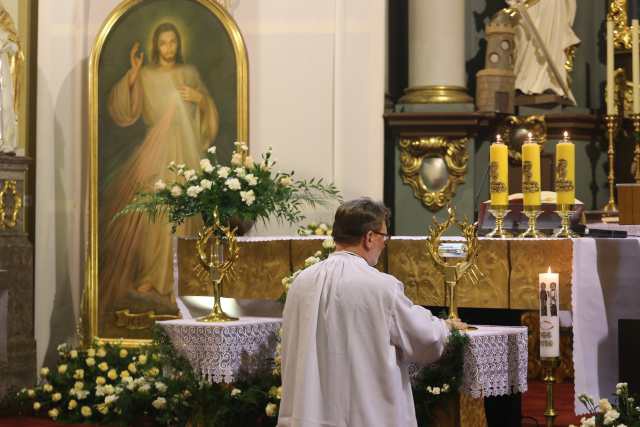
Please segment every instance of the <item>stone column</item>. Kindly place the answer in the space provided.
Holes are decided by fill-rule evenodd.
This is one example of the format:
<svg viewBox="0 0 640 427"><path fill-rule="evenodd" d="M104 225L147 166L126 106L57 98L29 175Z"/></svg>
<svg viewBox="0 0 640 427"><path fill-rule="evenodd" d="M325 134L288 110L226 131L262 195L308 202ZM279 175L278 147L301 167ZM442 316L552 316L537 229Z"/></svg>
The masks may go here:
<svg viewBox="0 0 640 427"><path fill-rule="evenodd" d="M456 103L472 103L473 99L466 93L465 54L465 0L409 0L409 87L405 91L405 95L400 99L400 103L411 104Z"/></svg>

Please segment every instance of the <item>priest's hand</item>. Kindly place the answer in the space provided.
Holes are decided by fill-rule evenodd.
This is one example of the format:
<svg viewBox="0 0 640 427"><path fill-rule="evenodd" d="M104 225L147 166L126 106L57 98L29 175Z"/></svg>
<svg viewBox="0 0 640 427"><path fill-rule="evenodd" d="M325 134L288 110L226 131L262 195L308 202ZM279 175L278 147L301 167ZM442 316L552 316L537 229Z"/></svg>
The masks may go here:
<svg viewBox="0 0 640 427"><path fill-rule="evenodd" d="M468 329L468 324L464 322L463 322L459 319L447 319L446 322L450 330L464 330Z"/></svg>

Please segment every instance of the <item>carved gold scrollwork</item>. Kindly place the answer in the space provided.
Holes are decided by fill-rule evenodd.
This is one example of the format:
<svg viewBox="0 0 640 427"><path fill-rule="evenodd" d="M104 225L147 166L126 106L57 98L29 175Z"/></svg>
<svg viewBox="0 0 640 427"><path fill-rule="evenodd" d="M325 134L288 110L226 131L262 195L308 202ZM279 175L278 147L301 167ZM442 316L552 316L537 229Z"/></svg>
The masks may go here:
<svg viewBox="0 0 640 427"><path fill-rule="evenodd" d="M154 310L140 313L131 313L129 309L116 311L116 326L131 330L139 330L150 329L157 321L180 319L180 316L170 315L156 315Z"/></svg>
<svg viewBox="0 0 640 427"><path fill-rule="evenodd" d="M627 0L610 0L609 9L607 15L607 19L613 21L614 25L614 45L616 49L631 49L631 33L630 28L627 24Z"/></svg>
<svg viewBox="0 0 640 427"><path fill-rule="evenodd" d="M414 139L403 139L399 141L400 152L401 174L403 182L413 189L415 197L421 201L425 207L432 211L437 211L447 204L453 198L458 185L464 183L464 176L467 170L467 165L469 157L466 147L468 138L450 140L444 137L429 137ZM430 158L443 160L446 167L446 184L438 188L429 187L425 182L421 173L423 169L425 160Z"/></svg>
<svg viewBox="0 0 640 427"><path fill-rule="evenodd" d="M17 189L17 182L14 180L5 180L1 190L0 191L0 230L5 229L13 229L17 224L17 219L23 204L23 200ZM14 198L12 205L7 205L6 200L10 197Z"/></svg>
<svg viewBox="0 0 640 427"><path fill-rule="evenodd" d="M531 133L533 141L541 145L541 150L546 142L547 136L547 127L544 115L534 115L525 117L511 116L507 117L499 127L498 132L508 147L509 157L513 162L521 162L521 145L528 140L528 133Z"/></svg>

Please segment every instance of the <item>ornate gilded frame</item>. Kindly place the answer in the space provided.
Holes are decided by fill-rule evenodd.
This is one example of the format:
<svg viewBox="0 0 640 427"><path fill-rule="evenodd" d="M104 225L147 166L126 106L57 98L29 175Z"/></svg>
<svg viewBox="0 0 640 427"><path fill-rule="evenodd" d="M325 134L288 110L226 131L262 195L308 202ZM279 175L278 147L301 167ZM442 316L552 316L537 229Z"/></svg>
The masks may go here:
<svg viewBox="0 0 640 427"><path fill-rule="evenodd" d="M133 347L149 343L148 339L108 338L99 336L99 276L98 272L99 258L98 223L98 189L99 169L98 153L99 113L99 83L98 74L102 50L106 41L114 26L133 8L151 0L125 0L115 8L102 25L91 53L89 65L89 133L90 140L89 159L89 221L88 256L86 268L86 278L82 301L82 321L79 328L85 345L89 345L93 340L103 343L115 342ZM235 54L237 87L236 91L237 105L236 130L238 140L249 142L248 91L248 61L246 48L240 30L231 15L216 0L180 0L195 2L207 8L221 22L229 37Z"/></svg>
<svg viewBox="0 0 640 427"><path fill-rule="evenodd" d="M520 133L529 132L532 134L532 139L540 145L542 150L547 140L547 127L544 115L533 115L524 117L512 116L508 116L498 128L498 132L508 147L509 155L509 159L513 162L517 163L521 161L521 140L519 144L515 136Z"/></svg>
<svg viewBox="0 0 640 427"><path fill-rule="evenodd" d="M403 183L407 184L413 189L414 195L425 207L434 212L438 211L454 197L458 185L462 184L466 173L469 156L467 149L468 138L456 139L449 139L445 137L424 137L422 138L404 138L399 140L401 172ZM420 171L424 160L429 157L438 157L443 159L446 165L448 173L447 185L440 189L429 189L423 180Z"/></svg>

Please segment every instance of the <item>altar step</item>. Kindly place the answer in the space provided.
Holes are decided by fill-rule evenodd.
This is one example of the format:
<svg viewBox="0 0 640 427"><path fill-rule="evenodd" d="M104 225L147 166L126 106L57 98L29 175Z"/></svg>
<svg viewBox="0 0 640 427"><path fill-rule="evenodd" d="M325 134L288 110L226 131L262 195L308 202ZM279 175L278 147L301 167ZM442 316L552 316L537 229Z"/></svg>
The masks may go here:
<svg viewBox="0 0 640 427"><path fill-rule="evenodd" d="M546 386L544 382L540 381L530 381L528 384L528 391L522 395L522 426L527 427L544 426L545 422L544 413L546 405ZM558 415L555 420L555 427L565 427L571 424L580 425L580 417L574 416L574 387L573 383L562 383L554 385L554 406Z"/></svg>

